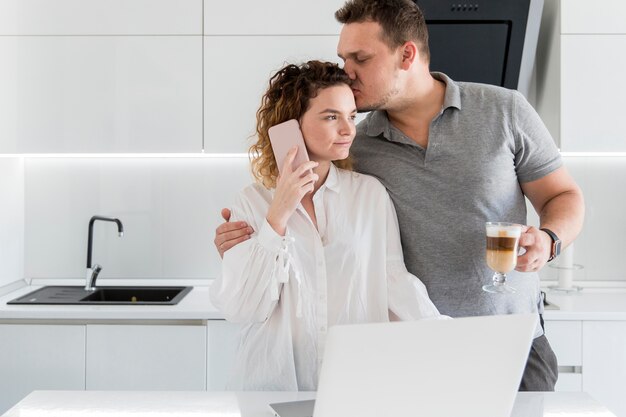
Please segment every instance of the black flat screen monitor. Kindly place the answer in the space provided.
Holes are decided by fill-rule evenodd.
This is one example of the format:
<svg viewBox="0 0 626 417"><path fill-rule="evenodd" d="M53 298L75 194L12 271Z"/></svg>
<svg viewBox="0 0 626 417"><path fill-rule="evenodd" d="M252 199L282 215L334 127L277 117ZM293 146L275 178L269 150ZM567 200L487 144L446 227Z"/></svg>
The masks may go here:
<svg viewBox="0 0 626 417"><path fill-rule="evenodd" d="M543 5L543 0L483 0L471 3L460 3L438 0L415 0L424 13L429 32L429 45L431 53L430 70L444 72L454 80L478 82L496 85L518 90L527 96L532 74Z"/></svg>

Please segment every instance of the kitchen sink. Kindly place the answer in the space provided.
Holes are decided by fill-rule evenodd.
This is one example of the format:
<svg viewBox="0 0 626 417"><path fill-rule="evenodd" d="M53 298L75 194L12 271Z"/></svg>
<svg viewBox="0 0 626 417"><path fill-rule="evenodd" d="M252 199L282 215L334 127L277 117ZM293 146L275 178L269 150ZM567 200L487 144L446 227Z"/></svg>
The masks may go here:
<svg viewBox="0 0 626 417"><path fill-rule="evenodd" d="M176 305L194 288L190 286L185 287L181 286L107 286L99 287L92 291L87 291L81 286L45 286L8 302L7 304L25 304L36 305L40 304L53 305Z"/></svg>

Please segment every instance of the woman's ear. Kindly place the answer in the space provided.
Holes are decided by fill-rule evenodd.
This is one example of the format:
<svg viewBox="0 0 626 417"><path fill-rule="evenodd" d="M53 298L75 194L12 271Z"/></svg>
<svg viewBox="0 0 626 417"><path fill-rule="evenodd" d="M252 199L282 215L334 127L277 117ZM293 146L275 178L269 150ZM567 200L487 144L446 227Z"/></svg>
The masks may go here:
<svg viewBox="0 0 626 417"><path fill-rule="evenodd" d="M401 67L406 70L410 68L411 65L419 59L419 51L415 42L407 41L401 47L402 56Z"/></svg>

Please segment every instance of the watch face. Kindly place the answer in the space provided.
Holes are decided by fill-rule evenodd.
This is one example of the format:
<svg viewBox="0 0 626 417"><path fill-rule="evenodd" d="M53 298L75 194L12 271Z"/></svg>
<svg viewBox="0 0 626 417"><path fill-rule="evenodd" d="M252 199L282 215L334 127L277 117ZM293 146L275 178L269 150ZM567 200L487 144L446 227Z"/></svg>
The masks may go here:
<svg viewBox="0 0 626 417"><path fill-rule="evenodd" d="M555 257L559 255L561 251L561 242L562 241L558 240L556 241L555 241L553 246L554 248L553 252L553 256Z"/></svg>

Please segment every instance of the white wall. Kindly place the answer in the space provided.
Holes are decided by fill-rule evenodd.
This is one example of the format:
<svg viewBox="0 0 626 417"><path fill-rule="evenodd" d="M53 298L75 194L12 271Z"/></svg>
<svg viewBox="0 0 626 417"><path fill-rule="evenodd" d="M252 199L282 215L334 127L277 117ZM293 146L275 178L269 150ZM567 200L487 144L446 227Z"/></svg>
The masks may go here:
<svg viewBox="0 0 626 417"><path fill-rule="evenodd" d="M219 265L217 253L212 242L215 228L221 223L220 208L229 206L238 192L252 181L246 158L26 158L25 207L26 219L25 236L26 276L36 278L83 278L86 265L88 220L95 214L119 218L123 222L125 232L122 238L118 237L116 225L108 222L96 222L94 228L93 262L104 266L100 277L139 278L161 277L170 278L213 278L217 276Z"/></svg>
<svg viewBox="0 0 626 417"><path fill-rule="evenodd" d="M24 271L24 163L23 158L0 158L0 287L22 278Z"/></svg>
<svg viewBox="0 0 626 417"><path fill-rule="evenodd" d="M626 241L620 237L626 235L626 219L623 214L626 208L626 194L622 190L626 189L626 157L585 157L564 157L565 166L584 192L586 213L583 229L574 244L574 264L583 265L582 269L574 271L574 280L607 281L621 281L625 279L624 269L621 261L626 253ZM541 271L540 275L543 280L558 280L558 269L551 267L559 265L558 260ZM538 225L538 219L534 211L529 209L529 224Z"/></svg>

